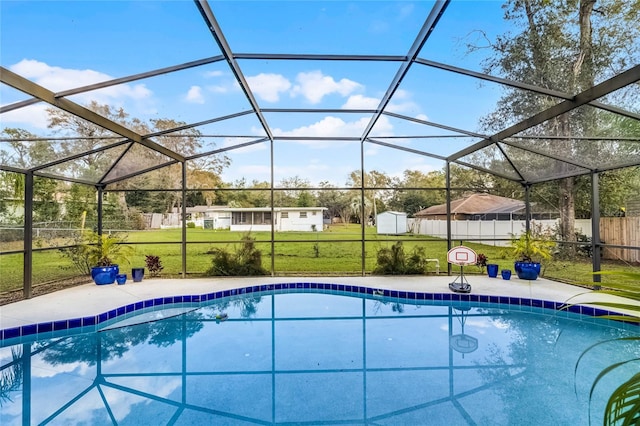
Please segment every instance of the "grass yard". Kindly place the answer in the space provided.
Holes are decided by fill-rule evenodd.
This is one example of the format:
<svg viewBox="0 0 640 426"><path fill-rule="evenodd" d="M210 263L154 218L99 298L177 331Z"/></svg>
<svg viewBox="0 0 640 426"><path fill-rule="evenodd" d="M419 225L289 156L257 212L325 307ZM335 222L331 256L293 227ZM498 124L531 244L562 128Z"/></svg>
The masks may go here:
<svg viewBox="0 0 640 426"><path fill-rule="evenodd" d="M362 259L361 228L357 225L335 225L322 232L280 232L275 234L273 267L275 275L360 275L362 270ZM164 267L162 277L177 277L182 273L181 229L148 231L132 231L127 234L127 241L136 249L128 264L120 264L124 272L130 271L131 267L145 266L145 255L158 255ZM238 247L243 234L238 232L208 230L189 228L187 232L187 273L191 276L202 276L211 265L212 255L208 252L215 247L233 251ZM428 237L408 235L397 237L376 234L374 227L369 227L365 234L365 271L370 274L376 265L376 252L383 247L390 247L397 240L402 240L405 253L409 253L417 246L424 247L428 258L438 259L443 273L447 271L446 255L447 249L445 240L425 241ZM68 260L56 249L33 252L33 285L77 277L77 273ZM589 259L574 262L560 261L546 261L543 266L545 277L571 283L589 283L591 279L591 264ZM0 256L0 293L22 288L23 276L23 262L21 254ZM497 263L500 269L513 269L513 259L506 255L503 248L475 243L464 243L479 253L486 254L489 263ZM255 245L262 253L263 265L269 272L272 268L270 232L255 232L250 235L256 239ZM638 270L638 268L612 263L603 263L602 270ZM479 267L466 267L465 273L472 274L482 273ZM53 246L66 244L65 240L48 240L48 244ZM435 272L435 264L430 262L428 272ZM614 278L603 276L603 283Z"/></svg>

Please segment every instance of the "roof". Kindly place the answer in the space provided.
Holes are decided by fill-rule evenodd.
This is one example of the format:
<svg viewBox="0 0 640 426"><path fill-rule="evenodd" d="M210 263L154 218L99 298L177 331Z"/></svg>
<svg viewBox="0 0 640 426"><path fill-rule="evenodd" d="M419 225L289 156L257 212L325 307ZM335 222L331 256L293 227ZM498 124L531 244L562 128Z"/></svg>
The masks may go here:
<svg viewBox="0 0 640 426"><path fill-rule="evenodd" d="M273 210L275 212L306 211L323 211L328 209L325 207L276 207L272 209L271 207L254 207L244 208L224 207L226 208L211 209L207 211L211 211L236 212L269 212Z"/></svg>
<svg viewBox="0 0 640 426"><path fill-rule="evenodd" d="M519 211L525 208L525 203L522 201L495 195L483 193L475 193L465 197L451 201L451 214L467 214L471 215L495 213L511 213ZM446 215L447 211L446 204L440 204L421 210L415 214L416 217L436 215Z"/></svg>
<svg viewBox="0 0 640 426"><path fill-rule="evenodd" d="M405 216L408 214L404 212L394 211L384 211L386 212L379 213L378 216L387 214L392 215L401 216Z"/></svg>

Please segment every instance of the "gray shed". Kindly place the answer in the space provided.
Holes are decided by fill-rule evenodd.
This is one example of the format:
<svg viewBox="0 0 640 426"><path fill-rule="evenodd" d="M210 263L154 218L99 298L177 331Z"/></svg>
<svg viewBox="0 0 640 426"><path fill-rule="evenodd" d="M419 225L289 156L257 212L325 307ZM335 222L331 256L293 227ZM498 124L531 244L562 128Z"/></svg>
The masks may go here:
<svg viewBox="0 0 640 426"><path fill-rule="evenodd" d="M407 214L403 212L391 211L387 211L377 215L376 221L377 231L378 234L388 234L397 235L407 233Z"/></svg>

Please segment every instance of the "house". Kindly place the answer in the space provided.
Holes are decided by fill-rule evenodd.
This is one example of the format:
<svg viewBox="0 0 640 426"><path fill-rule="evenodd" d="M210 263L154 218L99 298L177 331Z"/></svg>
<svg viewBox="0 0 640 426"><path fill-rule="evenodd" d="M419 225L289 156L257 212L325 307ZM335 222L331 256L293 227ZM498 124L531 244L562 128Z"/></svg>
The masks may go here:
<svg viewBox="0 0 640 426"><path fill-rule="evenodd" d="M227 208L227 206L215 206L197 205L199 206L186 207L186 217L187 223L192 222L196 227L213 228L207 220L208 219L218 219L218 211ZM182 226L181 216L182 218L181 208L174 207L171 213L166 213L162 214L161 224L156 226L155 222L156 222L155 218L151 219L151 224L150 228L178 228ZM215 227L215 229L220 229L229 228L230 217L228 212L224 214L229 216L229 220L223 223L223 225Z"/></svg>
<svg viewBox="0 0 640 426"><path fill-rule="evenodd" d="M523 201L513 199L485 193L475 193L468 196L451 201L451 220L508 220L524 216L525 204ZM447 220L447 207L445 203L427 208L415 213L415 218L420 219Z"/></svg>
<svg viewBox="0 0 640 426"><path fill-rule="evenodd" d="M377 233L380 234L384 234L397 235L407 233L407 214L403 212L391 211L387 211L377 215L376 219Z"/></svg>
<svg viewBox="0 0 640 426"><path fill-rule="evenodd" d="M237 208L212 206L211 210L206 211L204 229L229 229L233 231L270 231L273 220L274 231L323 231L323 212L328 209L324 207L283 207Z"/></svg>
<svg viewBox="0 0 640 426"><path fill-rule="evenodd" d="M204 229L230 229L231 225L231 213L228 206L218 206L214 205L209 207L204 211L203 226Z"/></svg>

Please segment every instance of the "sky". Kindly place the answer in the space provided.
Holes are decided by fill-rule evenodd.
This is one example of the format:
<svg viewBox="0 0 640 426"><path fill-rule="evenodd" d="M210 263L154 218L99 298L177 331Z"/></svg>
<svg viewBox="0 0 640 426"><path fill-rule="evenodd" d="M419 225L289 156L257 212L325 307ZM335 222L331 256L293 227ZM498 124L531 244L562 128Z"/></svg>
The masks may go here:
<svg viewBox="0 0 640 426"><path fill-rule="evenodd" d="M220 51L193 1L0 1L0 65L54 92L219 55ZM430 1L399 2L371 1L253 1L219 1L209 3L233 53L278 53L406 56L434 4ZM238 63L260 107L278 109L376 109L400 66L400 62L308 61L238 59ZM225 60L206 65L68 97L83 106L92 100L118 108L143 121L164 118L193 123L248 111L250 106ZM496 85L414 63L397 90L386 111L469 131L479 131L479 120L490 111L503 90ZM482 60L488 53L488 48L469 53L465 44L481 45L508 29L502 19L501 1L453 1L417 57L482 72ZM274 182L295 176L316 185L323 180L344 187L350 172L361 168L361 142L302 140L275 141L274 146ZM370 121L371 114L322 112L306 113L264 112L265 119L276 136L299 137L359 137ZM363 146L365 170L377 170L399 178L407 169L423 171L442 170L443 161L365 142ZM226 152L232 163L223 173L223 180L270 181L270 147L268 142ZM202 149L223 148L264 136L264 130L254 113L197 128L206 135L245 135L251 138L211 138ZM0 128L22 128L40 136L53 135L47 127L46 105L40 104L0 114ZM463 136L458 133L383 115L371 132L372 137L429 135L434 136ZM463 137L423 139L383 139L396 145L446 156L456 152L479 139ZM30 98L3 83L0 88L0 104L5 105Z"/></svg>

